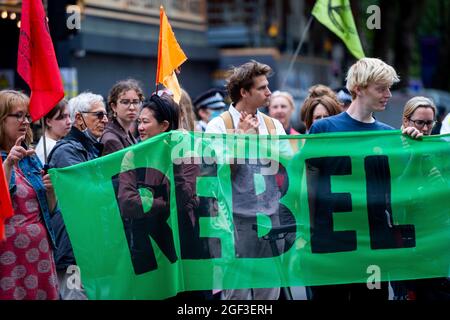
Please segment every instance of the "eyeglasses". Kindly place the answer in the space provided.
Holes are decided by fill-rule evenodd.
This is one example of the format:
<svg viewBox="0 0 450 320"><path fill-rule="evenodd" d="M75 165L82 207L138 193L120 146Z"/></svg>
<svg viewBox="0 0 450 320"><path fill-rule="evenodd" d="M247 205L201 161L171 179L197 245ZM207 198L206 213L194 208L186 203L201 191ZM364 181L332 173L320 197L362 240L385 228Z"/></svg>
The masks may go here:
<svg viewBox="0 0 450 320"><path fill-rule="evenodd" d="M80 112L83 113L94 114L97 118L99 120L103 120L107 115L108 114L102 111L98 111L96 112Z"/></svg>
<svg viewBox="0 0 450 320"><path fill-rule="evenodd" d="M142 101L138 100L134 100L125 99L121 100L120 99L119 103L126 106L126 107L130 107L130 105L134 105L136 107L140 107L142 105Z"/></svg>
<svg viewBox="0 0 450 320"><path fill-rule="evenodd" d="M23 123L25 120L26 119L30 124L32 121L31 115L27 114L26 114L19 112L20 113L9 114L6 116L11 117L15 117L19 123Z"/></svg>
<svg viewBox="0 0 450 320"><path fill-rule="evenodd" d="M414 120L410 119L408 120L414 123L416 127L421 128L423 128L426 124L428 128L429 128L434 126L435 122L434 120Z"/></svg>

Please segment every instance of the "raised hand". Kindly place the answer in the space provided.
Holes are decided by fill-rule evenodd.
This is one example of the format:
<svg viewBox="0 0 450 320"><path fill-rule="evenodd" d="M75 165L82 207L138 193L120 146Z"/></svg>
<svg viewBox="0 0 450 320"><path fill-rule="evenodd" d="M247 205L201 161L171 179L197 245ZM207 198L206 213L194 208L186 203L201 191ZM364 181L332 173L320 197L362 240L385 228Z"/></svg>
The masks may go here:
<svg viewBox="0 0 450 320"><path fill-rule="evenodd" d="M15 144L11 149L7 157L4 162L4 164L10 168L14 165L16 164L22 159L27 156L29 156L35 153L34 149L27 150L23 147L21 145L22 142L25 138L25 136L21 136L16 140Z"/></svg>
<svg viewBox="0 0 450 320"><path fill-rule="evenodd" d="M256 134L258 131L259 122L256 116L257 115L248 114L247 112L243 111L242 111L240 115L240 117L238 125L238 132L240 132L250 134Z"/></svg>

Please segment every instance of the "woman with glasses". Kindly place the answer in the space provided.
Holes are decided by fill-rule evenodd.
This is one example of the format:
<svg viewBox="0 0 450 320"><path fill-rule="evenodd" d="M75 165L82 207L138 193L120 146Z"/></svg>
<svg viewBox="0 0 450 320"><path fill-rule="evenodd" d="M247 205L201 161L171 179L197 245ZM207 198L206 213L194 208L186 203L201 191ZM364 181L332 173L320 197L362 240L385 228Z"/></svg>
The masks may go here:
<svg viewBox="0 0 450 320"><path fill-rule="evenodd" d="M45 132L46 146L46 153L44 153L44 136L41 137L36 147L36 153L39 158L44 165L47 159L45 158L45 154L47 157L57 142L69 133L71 127L71 123L69 113L67 100L63 99L52 109L44 117Z"/></svg>
<svg viewBox="0 0 450 320"><path fill-rule="evenodd" d="M55 246L55 234L49 218L57 212L56 200L49 175L42 171L42 165L36 156L34 150L28 149L27 145L32 141L32 132L30 128L31 119L29 113L29 97L20 92L11 90L2 90L0 94L0 147L5 175L8 183L14 211L14 215L5 220L5 239L0 239L0 300L34 300L49 299L54 300L58 298L56 271L53 253Z"/></svg>
<svg viewBox="0 0 450 320"><path fill-rule="evenodd" d="M403 112L402 124L402 128L414 127L418 130L424 135L430 135L432 130L435 123L436 113L436 108L433 102L429 99L421 96L414 97L406 102Z"/></svg>
<svg viewBox="0 0 450 320"><path fill-rule="evenodd" d="M144 98L141 88L136 80L132 79L119 81L111 89L108 98L108 105L111 109L112 113L112 120L105 129L100 141L104 144L103 155L109 154L127 147L136 143L136 140L132 133L137 118Z"/></svg>
<svg viewBox="0 0 450 320"><path fill-rule="evenodd" d="M73 124L69 134L59 141L48 156L48 163L50 168L62 168L91 160L100 156L103 146L98 141L102 135L108 122L106 110L103 97L89 92L84 92L69 100L68 104L69 108L70 118ZM55 253L55 260L57 268L60 294L63 300L87 300L84 290L74 287L70 288L66 285L72 281L69 279L73 272L67 271L67 268L76 264L71 245L61 214L56 214L52 219L52 225L55 230L57 249Z"/></svg>
<svg viewBox="0 0 450 320"><path fill-rule="evenodd" d="M443 301L450 301L450 282L448 278L431 278L429 279L422 279L402 281L392 281L391 284L394 294L394 300ZM419 131L421 135L431 135L432 130L435 123L437 109L434 103L431 99L421 96L416 96L407 101L404 107L402 119L402 129L404 133L410 128L413 127ZM441 189L445 188L445 181L442 177L441 173L435 164L432 156L425 154L419 155L411 155L411 165L406 166L413 168L423 170L419 175L423 175L428 177L425 181L426 186L430 188ZM443 182L442 188L439 184Z"/></svg>

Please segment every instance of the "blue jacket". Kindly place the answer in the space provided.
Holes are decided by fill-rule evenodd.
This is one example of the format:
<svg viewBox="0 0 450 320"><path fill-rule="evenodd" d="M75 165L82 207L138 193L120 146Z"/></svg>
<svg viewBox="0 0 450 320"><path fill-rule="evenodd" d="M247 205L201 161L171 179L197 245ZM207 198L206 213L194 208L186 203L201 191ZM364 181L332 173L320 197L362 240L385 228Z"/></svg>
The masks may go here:
<svg viewBox="0 0 450 320"><path fill-rule="evenodd" d="M26 177L28 182L30 183L37 195L40 209L44 222L44 224L50 237L53 248L56 249L55 233L51 223L51 217L60 212L57 206L53 212L49 211L45 188L42 180L41 171L43 167L39 159L36 155L28 156L19 161L18 166ZM9 182L9 190L12 197L17 190L16 183L15 170L13 169L11 174L11 178ZM7 155L6 151L1 151L2 161L6 159Z"/></svg>
<svg viewBox="0 0 450 320"><path fill-rule="evenodd" d="M72 127L68 135L58 142L57 143L48 156L48 163L50 168L62 168L84 162L97 158L102 153L102 144L99 143L93 138L74 127ZM68 266L77 264L76 263L71 243L61 214L60 213L53 216L51 220L52 225L55 231L57 249L54 254L55 258L55 262L57 269L62 270L66 269Z"/></svg>

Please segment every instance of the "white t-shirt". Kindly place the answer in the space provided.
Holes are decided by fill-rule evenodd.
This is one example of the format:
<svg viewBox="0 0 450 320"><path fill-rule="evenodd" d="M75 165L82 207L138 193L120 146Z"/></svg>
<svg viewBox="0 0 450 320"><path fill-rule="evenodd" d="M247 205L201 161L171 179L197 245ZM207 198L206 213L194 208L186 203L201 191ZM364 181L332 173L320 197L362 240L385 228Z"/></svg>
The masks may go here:
<svg viewBox="0 0 450 320"><path fill-rule="evenodd" d="M227 133L224 121L220 116L212 119L207 125L205 133ZM258 110L256 114L259 124L258 129L259 135L268 135L268 130L265 123L262 113ZM239 121L240 117L240 112L236 110L236 108L232 105L230 105L229 110L234 124L234 128L238 128ZM275 125L277 135L287 135L280 121L276 119L272 118Z"/></svg>
<svg viewBox="0 0 450 320"><path fill-rule="evenodd" d="M44 148L43 137L42 135L35 149L36 154L43 164L45 164L44 153ZM57 141L53 139L46 136L46 140L47 158L53 148L57 142Z"/></svg>
<svg viewBox="0 0 450 320"><path fill-rule="evenodd" d="M443 134L450 133L450 112L444 119L442 123L441 130L440 129L440 134Z"/></svg>

